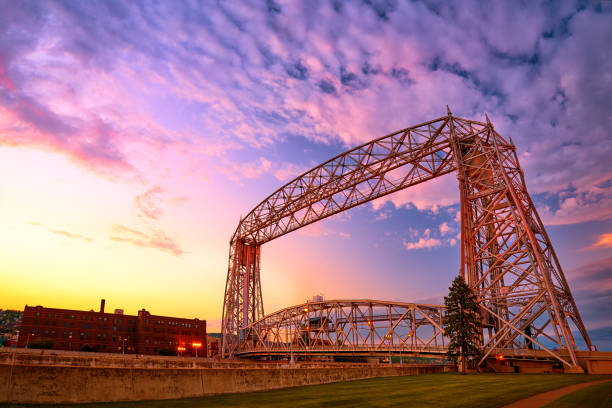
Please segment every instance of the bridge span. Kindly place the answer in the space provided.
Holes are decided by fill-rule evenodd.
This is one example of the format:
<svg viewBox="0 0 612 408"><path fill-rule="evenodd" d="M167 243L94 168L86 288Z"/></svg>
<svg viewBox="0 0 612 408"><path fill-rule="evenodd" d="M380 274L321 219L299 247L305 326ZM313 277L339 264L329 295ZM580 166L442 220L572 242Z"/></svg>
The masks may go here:
<svg viewBox="0 0 612 408"><path fill-rule="evenodd" d="M330 300L304 303L282 309L246 326L237 355L244 357L302 355L336 356L341 355L367 355L387 353L396 355L402 353L417 355L442 357L446 352L448 341L443 335L443 320L444 306L365 299L350 299L346 300Z"/></svg>

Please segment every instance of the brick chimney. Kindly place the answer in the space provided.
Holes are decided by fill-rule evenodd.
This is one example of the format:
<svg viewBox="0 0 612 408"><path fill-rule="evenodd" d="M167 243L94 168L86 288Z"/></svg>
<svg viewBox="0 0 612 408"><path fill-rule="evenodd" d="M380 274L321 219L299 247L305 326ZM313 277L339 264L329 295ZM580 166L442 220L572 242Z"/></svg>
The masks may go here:
<svg viewBox="0 0 612 408"><path fill-rule="evenodd" d="M105 299L101 299L100 308L100 313L104 313L105 305Z"/></svg>

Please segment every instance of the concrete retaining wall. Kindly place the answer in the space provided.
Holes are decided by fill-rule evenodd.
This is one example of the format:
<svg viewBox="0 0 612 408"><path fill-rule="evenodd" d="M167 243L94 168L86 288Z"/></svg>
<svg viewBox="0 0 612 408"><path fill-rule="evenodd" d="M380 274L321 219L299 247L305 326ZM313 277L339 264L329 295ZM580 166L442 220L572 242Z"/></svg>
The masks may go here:
<svg viewBox="0 0 612 408"><path fill-rule="evenodd" d="M400 376L444 372L445 366L397 366L393 367L373 366L338 368L213 368L177 369L108 368L14 365L2 365L0 367L0 402L27 403L68 403L114 401L171 399L219 394L268 390L290 387L386 376Z"/></svg>

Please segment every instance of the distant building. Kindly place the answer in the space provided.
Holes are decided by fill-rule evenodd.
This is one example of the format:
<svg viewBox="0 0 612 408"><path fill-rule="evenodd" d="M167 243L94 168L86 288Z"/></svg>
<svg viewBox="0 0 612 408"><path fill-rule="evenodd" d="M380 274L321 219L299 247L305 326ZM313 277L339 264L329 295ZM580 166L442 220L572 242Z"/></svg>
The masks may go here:
<svg viewBox="0 0 612 408"><path fill-rule="evenodd" d="M21 323L22 312L13 310L4 310L0 309L0 345L6 347L12 347L16 346L19 330Z"/></svg>
<svg viewBox="0 0 612 408"><path fill-rule="evenodd" d="M208 356L211 357L215 357L215 356L219 355L220 345L222 341L222 337L221 333L208 333L207 335L208 347Z"/></svg>
<svg viewBox="0 0 612 408"><path fill-rule="evenodd" d="M318 294L313 296L312 297L312 302L323 302L324 300L324 298L322 294Z"/></svg>
<svg viewBox="0 0 612 408"><path fill-rule="evenodd" d="M140 310L136 316L122 314L123 310L117 309L113 314L104 312L105 300L101 300L100 312L25 306L18 341L18 347L49 348L60 350L95 351L99 352L174 355L179 354L185 356L208 356L207 346L206 320L187 319L152 315L144 309Z"/></svg>

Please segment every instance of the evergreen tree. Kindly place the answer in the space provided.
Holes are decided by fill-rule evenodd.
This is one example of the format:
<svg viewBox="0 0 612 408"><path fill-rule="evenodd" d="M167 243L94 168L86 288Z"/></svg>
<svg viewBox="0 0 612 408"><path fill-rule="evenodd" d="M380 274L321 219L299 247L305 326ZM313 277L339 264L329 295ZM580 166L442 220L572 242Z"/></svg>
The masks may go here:
<svg viewBox="0 0 612 408"><path fill-rule="evenodd" d="M467 284L462 276L458 276L454 280L449 288L449 294L445 298L446 313L444 321L444 335L450 339L447 355L448 359L456 363L459 359L462 363L462 371L465 375L466 364L480 357L481 353L479 346L481 334L481 316L476 297Z"/></svg>

